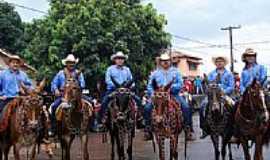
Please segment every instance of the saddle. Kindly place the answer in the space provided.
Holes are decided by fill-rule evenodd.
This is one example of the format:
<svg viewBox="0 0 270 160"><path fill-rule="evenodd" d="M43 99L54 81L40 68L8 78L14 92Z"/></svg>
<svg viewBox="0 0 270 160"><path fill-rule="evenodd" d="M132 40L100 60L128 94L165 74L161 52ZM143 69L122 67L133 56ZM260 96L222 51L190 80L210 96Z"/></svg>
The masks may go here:
<svg viewBox="0 0 270 160"><path fill-rule="evenodd" d="M91 103L84 99L82 99L82 103L84 107L80 108L83 109L83 108L87 110L88 110L89 115L87 116L91 117L93 114L93 108L91 104ZM55 116L57 121L61 121L63 117L63 109L64 109L62 104L66 102L62 102L57 109L55 113Z"/></svg>
<svg viewBox="0 0 270 160"><path fill-rule="evenodd" d="M3 109L0 115L0 132L2 132L6 130L9 124L9 120L13 113L15 112L16 108L20 106L21 100L20 98L16 98L12 100L8 103L6 105Z"/></svg>

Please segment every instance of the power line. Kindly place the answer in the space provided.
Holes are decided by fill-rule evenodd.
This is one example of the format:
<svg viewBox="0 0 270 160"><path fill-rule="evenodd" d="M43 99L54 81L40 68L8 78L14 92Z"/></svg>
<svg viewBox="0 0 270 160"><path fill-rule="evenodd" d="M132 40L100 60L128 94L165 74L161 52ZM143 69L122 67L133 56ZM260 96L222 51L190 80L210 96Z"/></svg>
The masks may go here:
<svg viewBox="0 0 270 160"><path fill-rule="evenodd" d="M206 45L216 45L211 43L210 43L197 40L186 37L181 36L173 34L171 34L173 37L183 40L192 42Z"/></svg>
<svg viewBox="0 0 270 160"><path fill-rule="evenodd" d="M29 7L22 5L14 3L8 3L14 6L28 10L35 12L37 12L43 14L49 14L47 12L37 9L30 7Z"/></svg>

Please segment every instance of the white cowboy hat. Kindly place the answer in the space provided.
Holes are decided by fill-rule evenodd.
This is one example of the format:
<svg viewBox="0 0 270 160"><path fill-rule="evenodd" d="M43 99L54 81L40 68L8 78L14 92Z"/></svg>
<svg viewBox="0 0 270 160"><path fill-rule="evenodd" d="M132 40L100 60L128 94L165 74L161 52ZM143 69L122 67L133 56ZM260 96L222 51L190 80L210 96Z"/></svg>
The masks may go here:
<svg viewBox="0 0 270 160"><path fill-rule="evenodd" d="M13 60L18 60L21 65L25 63L24 62L18 55L11 55L9 58L9 63Z"/></svg>
<svg viewBox="0 0 270 160"><path fill-rule="evenodd" d="M218 56L212 57L212 62L215 64L218 59L223 59L225 63L226 66L229 62L228 58L222 55L220 55Z"/></svg>
<svg viewBox="0 0 270 160"><path fill-rule="evenodd" d="M76 65L79 61L79 59L78 58L74 58L76 57L72 54L69 54L66 58L62 60L62 64L65 65L66 65L66 62L74 62Z"/></svg>
<svg viewBox="0 0 270 160"><path fill-rule="evenodd" d="M161 61L165 61L170 60L170 57L168 53L163 53L165 54L161 54L160 59Z"/></svg>
<svg viewBox="0 0 270 160"><path fill-rule="evenodd" d="M115 58L124 58L126 61L128 58L129 57L122 52L123 51L118 51L117 53L112 55L111 58L112 62Z"/></svg>
<svg viewBox="0 0 270 160"><path fill-rule="evenodd" d="M257 52L256 52L251 48L247 48L243 54L242 55L242 61L245 62L245 57L249 55L253 56L251 55L256 56L257 56Z"/></svg>

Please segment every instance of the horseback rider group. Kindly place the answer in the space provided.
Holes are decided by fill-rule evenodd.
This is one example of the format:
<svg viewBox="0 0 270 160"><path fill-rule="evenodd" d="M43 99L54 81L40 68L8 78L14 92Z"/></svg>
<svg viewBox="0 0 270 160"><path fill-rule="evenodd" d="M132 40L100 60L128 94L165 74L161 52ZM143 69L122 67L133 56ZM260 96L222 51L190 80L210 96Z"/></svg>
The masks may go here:
<svg viewBox="0 0 270 160"><path fill-rule="evenodd" d="M150 139L147 133L151 131L151 114L153 107L151 100L153 93L152 83L154 78L159 86L164 86L173 80L170 90L171 95L175 98L182 110L184 119L184 123L189 132L189 139L193 139L192 132L193 131L192 124L192 113L191 108L187 103L183 97L179 94L183 86L183 79L177 65L180 59L177 55L171 55L168 53L164 53L158 58L157 68L150 74L147 89L147 94L149 98L144 108L144 114L146 133L146 139ZM24 87L30 90L34 88L31 81L28 77L27 74L20 70L20 67L23 63L19 56L12 56L9 61L9 68L0 72L0 112L6 104L13 99L21 94L25 94ZM100 113L101 117L101 122L107 109L108 104L110 100L110 94L115 91L116 87L112 79L119 84L122 84L128 81L133 81L133 78L131 71L128 67L124 65L125 62L129 57L122 52L118 52L110 57L113 63L106 71L105 80L107 86L105 95L102 101L102 108ZM58 72L51 82L51 92L55 95L56 99L51 106L52 116L54 114L57 108L62 102L62 92L66 80L66 76L76 76L79 72L79 76L76 79L81 89L85 89L85 82L83 74L75 68L80 59L76 59L73 54L69 54L62 62L64 66L64 69ZM211 82L215 81L223 92L222 98L233 107L235 103L235 98L231 98L235 87L234 75L224 67L228 64L228 59L223 56L218 56L213 58L213 62L216 66L216 69L211 72L208 76L208 81ZM252 83L253 79L257 79L264 87L267 82L267 72L264 66L257 64L257 59L256 61L257 54L253 49L249 48L245 50L242 56L242 60L246 64L242 72L240 86L241 95L243 94L246 88ZM209 103L207 97L203 102L200 111L201 128L204 129L205 109ZM142 107L140 98L135 93L132 97L138 107ZM207 136L207 132L203 132L202 138ZM52 118L52 124L55 124L55 118ZM88 97L82 97L85 99L92 100ZM53 133L56 127L52 127L52 131ZM134 81L132 87L133 89L135 85Z"/></svg>

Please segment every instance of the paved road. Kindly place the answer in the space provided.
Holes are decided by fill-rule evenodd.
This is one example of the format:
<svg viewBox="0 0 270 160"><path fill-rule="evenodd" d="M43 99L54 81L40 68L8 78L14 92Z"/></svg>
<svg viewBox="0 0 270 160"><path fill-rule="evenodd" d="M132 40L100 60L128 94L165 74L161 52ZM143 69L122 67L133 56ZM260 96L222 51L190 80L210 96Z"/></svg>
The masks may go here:
<svg viewBox="0 0 270 160"><path fill-rule="evenodd" d="M200 131L198 128L198 116L194 116L196 135L197 140L193 141L188 144L188 160L214 160L213 150L211 141L207 138L203 140L199 140ZM101 134L90 134L89 150L90 152L90 160L110 160L110 144L105 142L105 144L101 142ZM153 152L152 143L150 142L145 142L142 140L143 134L141 131L137 131L134 147L134 154L133 156L135 160L153 160L157 159L157 155ZM73 145L72 154L72 160L77 160L81 158L80 148L80 144L77 139ZM234 145L233 148L233 154L234 160L243 160L242 148L238 149L238 147ZM179 141L179 160L184 160L183 155L184 157L183 149L184 151L184 140L182 135ZM55 155L51 160L61 160L61 149L55 149ZM46 154L43 152L38 155L38 160L50 160ZM265 148L264 151L265 159L270 160L270 149ZM26 159L25 153L22 157L22 160ZM13 160L12 153L10 156L11 160Z"/></svg>

